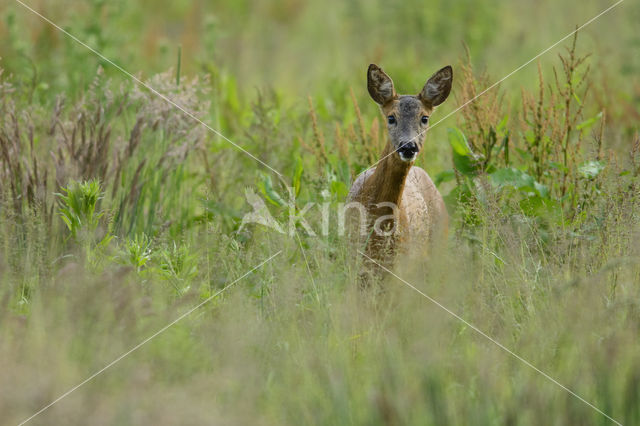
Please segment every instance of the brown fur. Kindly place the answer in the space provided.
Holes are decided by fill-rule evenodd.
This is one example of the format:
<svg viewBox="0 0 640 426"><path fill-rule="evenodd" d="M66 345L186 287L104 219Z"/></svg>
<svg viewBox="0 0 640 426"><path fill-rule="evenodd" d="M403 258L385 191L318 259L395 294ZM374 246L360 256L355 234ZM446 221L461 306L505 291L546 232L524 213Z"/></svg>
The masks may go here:
<svg viewBox="0 0 640 426"><path fill-rule="evenodd" d="M414 161L404 161L396 151L404 145L400 141L415 133L416 149L421 150L426 129L415 124L412 119L418 123L422 116L430 116L435 106L443 102L449 94L451 86L451 67L445 67L431 77L418 96L397 96L391 80L379 67L371 65L368 74L368 90L372 97L380 106L382 113L387 117L392 116L397 117L398 124L389 124L390 136L380 161L375 168L368 170L359 176L353 184L348 196L348 202L358 202L365 206L368 213L366 254L384 266L391 267L398 246L403 246L410 242L419 242L440 240L447 233L448 217L442 197L428 175L423 169L413 166ZM379 235L372 231L373 224L380 218L392 214L393 208L378 206L382 202L392 203L398 206L396 213L384 223L390 228L397 225L397 232L390 236Z"/></svg>

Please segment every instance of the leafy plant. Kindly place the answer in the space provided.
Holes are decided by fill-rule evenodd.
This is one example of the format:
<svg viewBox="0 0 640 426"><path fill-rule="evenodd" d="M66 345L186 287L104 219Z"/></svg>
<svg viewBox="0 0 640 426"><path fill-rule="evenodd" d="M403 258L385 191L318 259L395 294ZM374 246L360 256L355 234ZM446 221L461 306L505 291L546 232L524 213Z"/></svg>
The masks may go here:
<svg viewBox="0 0 640 426"><path fill-rule="evenodd" d="M198 266L197 258L190 251L187 245L173 243L162 249L156 255L158 264L158 268L163 277L169 281L172 285L177 294L181 295L188 291L190 287L190 281L195 278L198 272L197 266Z"/></svg>
<svg viewBox="0 0 640 426"><path fill-rule="evenodd" d="M140 234L131 239L126 239L124 245L120 258L122 262L135 268L137 272L141 272L145 268L152 257L151 240L144 234Z"/></svg>
<svg viewBox="0 0 640 426"><path fill-rule="evenodd" d="M58 212L74 239L83 239L94 233L104 212L95 212L99 202L103 197L100 185L97 180L91 180L80 182L72 181L66 188L62 188L63 193L57 193L59 205Z"/></svg>
<svg viewBox="0 0 640 426"><path fill-rule="evenodd" d="M437 185L455 179L458 186L447 197L449 203L469 211L465 206L485 202L487 189L491 188L501 200L500 205L509 212L510 201L515 201L520 214L543 221L564 221L569 224L579 213L578 202L584 203L586 194L593 194L592 186L598 185L597 178L607 165L601 158L601 143L596 143L595 158L588 158L583 148L586 131L602 118L601 112L585 120L581 119L584 109L584 100L589 87L587 57L576 54L577 32L571 46L560 58L562 66L562 80L554 68L555 86L545 86L542 70L538 67L539 89L537 98L523 90L522 112L519 127L509 121L509 115L499 94L490 92L463 109L465 119L461 126L448 129L449 141L452 151L453 169L440 173L436 178ZM477 80L468 64L463 66L462 94L466 97L474 97L487 79L483 75ZM462 215L468 223L474 222L474 215ZM517 139L512 138L512 133L519 135Z"/></svg>

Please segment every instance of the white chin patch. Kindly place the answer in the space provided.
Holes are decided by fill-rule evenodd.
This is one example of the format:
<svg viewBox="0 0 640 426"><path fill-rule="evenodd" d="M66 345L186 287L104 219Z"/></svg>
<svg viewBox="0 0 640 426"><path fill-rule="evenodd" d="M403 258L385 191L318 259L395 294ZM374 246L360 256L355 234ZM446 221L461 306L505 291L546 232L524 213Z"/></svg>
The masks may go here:
<svg viewBox="0 0 640 426"><path fill-rule="evenodd" d="M417 156L417 153L414 154L410 156L406 156L402 153L398 153L401 160L405 162L410 162L415 160Z"/></svg>

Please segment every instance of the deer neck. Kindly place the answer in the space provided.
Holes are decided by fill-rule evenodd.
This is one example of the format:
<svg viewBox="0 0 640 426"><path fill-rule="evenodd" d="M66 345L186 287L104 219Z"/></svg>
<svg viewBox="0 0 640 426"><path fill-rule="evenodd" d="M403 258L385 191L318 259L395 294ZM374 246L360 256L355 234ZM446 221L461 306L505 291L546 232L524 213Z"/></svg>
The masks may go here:
<svg viewBox="0 0 640 426"><path fill-rule="evenodd" d="M399 208L407 176L412 165L412 163L401 161L395 153L394 149L389 141L382 155L382 159L377 166L371 178L372 186L375 192L371 195L371 199L374 204L384 202L392 202Z"/></svg>

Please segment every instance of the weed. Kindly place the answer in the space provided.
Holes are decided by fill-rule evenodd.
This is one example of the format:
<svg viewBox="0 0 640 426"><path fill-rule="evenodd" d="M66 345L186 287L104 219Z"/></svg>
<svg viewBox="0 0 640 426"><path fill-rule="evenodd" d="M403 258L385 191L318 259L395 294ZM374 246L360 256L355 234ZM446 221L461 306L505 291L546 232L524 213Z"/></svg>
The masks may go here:
<svg viewBox="0 0 640 426"><path fill-rule="evenodd" d="M565 16L596 16L602 2L587 0L579 7L561 2L447 2L428 8L416 0L397 5L381 1L186 2L162 0L151 10L136 2L60 0L41 9L43 13L160 92L286 176L277 180L237 149L20 7L8 4L0 30L0 172L0 423L16 424L202 302L201 306L33 420L52 425L90 416L112 424L246 423L281 424L602 424L605 418L396 280L388 278L381 294L355 288L358 269L347 242L333 226L323 235L308 237L299 218L308 202L314 205L304 216L314 230L324 229L319 209L337 210L354 178L378 159L385 142L378 109L368 98L364 73L369 62L380 62L394 74L399 90L407 94L431 67L463 60L454 70L454 94L461 105L568 30ZM448 244L425 257L409 248L396 265L397 274L623 424L640 422L638 339L640 161L637 32L637 5L625 2L575 37L555 63L550 54L540 57L539 68L522 69L457 113L458 122L431 128L419 165L429 172L447 198L453 229ZM244 193L263 201L279 224L294 224L299 240L258 225L239 229L244 214L251 210ZM282 255L219 295L220 291L279 249ZM445 104L433 116L443 118L450 106Z"/></svg>
<svg viewBox="0 0 640 426"><path fill-rule="evenodd" d="M99 201L103 198L99 182L95 180L81 182L71 182L67 188L62 188L63 193L58 193L59 208L58 210L61 217L70 232L72 237L78 239L82 239L94 233L104 212L95 212Z"/></svg>

